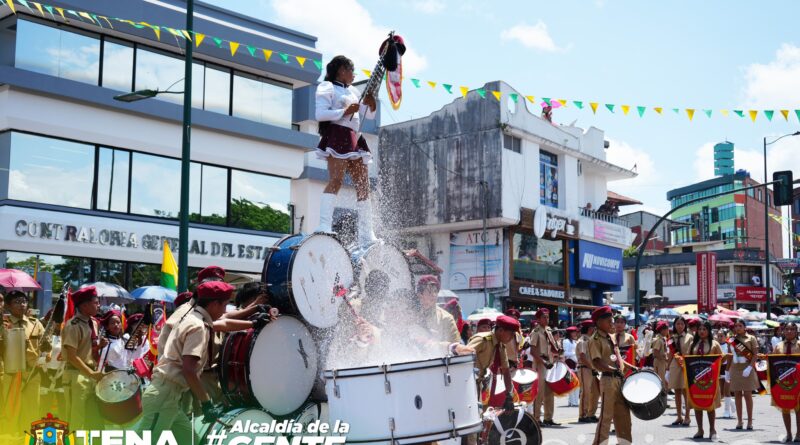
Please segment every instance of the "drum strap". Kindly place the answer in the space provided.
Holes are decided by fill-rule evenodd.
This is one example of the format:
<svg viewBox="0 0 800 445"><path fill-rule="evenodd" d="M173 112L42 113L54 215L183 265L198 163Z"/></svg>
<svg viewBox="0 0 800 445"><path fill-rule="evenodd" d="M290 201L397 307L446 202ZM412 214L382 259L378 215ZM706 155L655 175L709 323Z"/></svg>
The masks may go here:
<svg viewBox="0 0 800 445"><path fill-rule="evenodd" d="M613 341L610 336L607 336L607 339L616 358L616 362L619 370L621 371L623 368L623 364L622 360L621 353L618 347Z"/></svg>
<svg viewBox="0 0 800 445"><path fill-rule="evenodd" d="M502 426L499 420L499 416L494 416L492 420L496 429L497 429L499 433L501 438L505 438L505 430ZM525 411L521 409L517 409L517 419L515 425L510 429L515 429L519 425L521 421L524 417ZM505 441L500 441L503 442Z"/></svg>

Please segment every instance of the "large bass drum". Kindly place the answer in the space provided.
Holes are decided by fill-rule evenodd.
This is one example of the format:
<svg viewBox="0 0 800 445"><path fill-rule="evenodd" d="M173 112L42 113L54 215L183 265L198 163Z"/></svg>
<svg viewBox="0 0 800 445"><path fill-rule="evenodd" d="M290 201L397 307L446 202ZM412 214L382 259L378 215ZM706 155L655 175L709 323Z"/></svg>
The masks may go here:
<svg viewBox="0 0 800 445"><path fill-rule="evenodd" d="M474 356L468 355L378 366L325 371L326 388L330 418L350 424L346 442L353 444L405 444L436 441L477 432L482 429L473 370Z"/></svg>
<svg viewBox="0 0 800 445"><path fill-rule="evenodd" d="M650 370L644 370L634 373L625 378L622 385L622 396L634 415L641 420L652 420L662 415L667 410L667 393L663 385L661 378L654 372Z"/></svg>
<svg viewBox="0 0 800 445"><path fill-rule="evenodd" d="M220 353L219 374L223 393L229 405L233 407L252 407L259 406L275 415L287 415L301 407L310 394L318 372L318 351L308 328L296 318L289 316L281 316L257 332L250 330L233 333L227 338Z"/></svg>
<svg viewBox="0 0 800 445"><path fill-rule="evenodd" d="M230 411L214 422L210 423L204 423L202 416L195 417L193 426L195 437L199 439L195 444L206 444L214 442L217 445L228 445L232 443L238 444L245 443L255 443L255 439L268 435L267 434L243 432L235 433L231 431L236 424L240 422L243 427L250 421L250 425L258 424L262 425L269 424L275 419L269 414L259 409L238 408ZM226 431L224 439L209 439L209 434L214 433L218 436L223 428Z"/></svg>
<svg viewBox="0 0 800 445"><path fill-rule="evenodd" d="M499 415L493 419L491 427L488 434L488 444L493 445L519 444L524 445L538 445L542 443L542 435L540 427L532 415L521 409L516 409L512 411L504 411Z"/></svg>
<svg viewBox="0 0 800 445"><path fill-rule="evenodd" d="M299 316L312 326L319 328L330 328L338 322L338 307L342 299L335 296L337 287L350 288L353 281L353 270L349 253L334 237L326 234L315 233L310 235L297 234L285 237L277 242L271 249L265 261L262 277L262 281L268 284L270 292L270 302L283 313Z"/></svg>
<svg viewBox="0 0 800 445"><path fill-rule="evenodd" d="M132 421L142 413L141 387L139 378L126 370L116 370L106 373L95 387L95 393L102 416L107 420L118 425L123 425Z"/></svg>
<svg viewBox="0 0 800 445"><path fill-rule="evenodd" d="M387 292L390 297L397 289L414 289L413 277L408 260L403 252L394 246L379 240L364 247L358 246L352 253L352 259L355 271L355 276L360 289L365 289L366 279L370 272L374 270L380 270L388 275L389 279Z"/></svg>

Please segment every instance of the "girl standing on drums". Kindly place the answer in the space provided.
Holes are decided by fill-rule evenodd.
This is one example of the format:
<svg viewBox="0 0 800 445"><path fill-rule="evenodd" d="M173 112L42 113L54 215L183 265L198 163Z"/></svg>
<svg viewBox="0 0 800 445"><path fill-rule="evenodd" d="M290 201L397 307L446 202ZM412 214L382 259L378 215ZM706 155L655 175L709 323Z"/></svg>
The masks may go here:
<svg viewBox="0 0 800 445"><path fill-rule="evenodd" d="M368 95L364 98L363 104L359 103L359 91L351 85L354 79L354 66L352 61L345 56L337 55L327 64L325 80L317 86L316 97L316 118L319 122L319 131L321 138L317 148L317 157L327 159L329 182L323 193L320 204L320 224L317 231L324 232L331 232L335 200L343 182L345 173L349 173L356 189L358 218L358 243L364 246L375 239L372 233L372 219L369 195L368 165L371 161L372 156L364 139L357 134L362 118L371 119L375 117L376 103L374 96Z"/></svg>
<svg viewBox="0 0 800 445"><path fill-rule="evenodd" d="M728 369L730 377L730 389L735 395L735 401L737 416L737 430L743 429L742 397L746 404L748 421L747 430L753 430L752 420L753 404L752 394L759 386L755 369L757 359L758 343L755 337L746 333L746 325L742 319L737 319L734 324L735 335L732 339L733 343L733 356ZM735 349L737 344L742 345L746 352L749 352L749 359Z"/></svg>
<svg viewBox="0 0 800 445"><path fill-rule="evenodd" d="M712 327L710 322L706 321L699 326L697 330L697 336L693 338L689 353L692 355L722 355L721 345L712 337ZM717 434L715 428L715 410L721 406L720 395L719 391L717 391L713 408L707 411L707 415L709 420L710 432L709 437L712 441L716 439ZM695 409L695 416L698 427L698 432L692 437L696 439L704 437L702 411L703 410ZM687 404L688 402L688 393L687 395Z"/></svg>
<svg viewBox="0 0 800 445"><path fill-rule="evenodd" d="M687 323L683 317L677 317L673 323L673 329L669 347L670 355L669 361L668 380L669 389L673 390L675 394L675 401L677 413L677 420L672 425L690 426L689 405L686 390L686 384L683 371L683 360L682 356L687 355L692 344L693 336L686 331Z"/></svg>
<svg viewBox="0 0 800 445"><path fill-rule="evenodd" d="M784 326L783 330L784 340L778 343L774 350L774 354L796 354L800 353L800 342L798 342L798 329L796 324L789 323ZM790 412L782 412L783 421L786 431L786 436L783 441L785 443L790 441L792 437ZM798 432L794 438L794 442L800 442L800 405L794 410ZM773 400L772 405L776 406Z"/></svg>

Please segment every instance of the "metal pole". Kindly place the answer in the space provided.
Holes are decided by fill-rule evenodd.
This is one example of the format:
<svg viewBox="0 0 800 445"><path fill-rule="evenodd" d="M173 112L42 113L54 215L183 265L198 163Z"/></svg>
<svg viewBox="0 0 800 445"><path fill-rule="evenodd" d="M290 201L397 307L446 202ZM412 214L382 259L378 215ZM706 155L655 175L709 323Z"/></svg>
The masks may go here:
<svg viewBox="0 0 800 445"><path fill-rule="evenodd" d="M185 56L184 94L182 132L181 179L179 226L178 270L178 291L182 292L188 290L188 264L189 210L190 168L191 145L190 140L191 135L192 101L192 70L193 44L191 40L185 39ZM189 35L193 35L193 18L194 0L186 0L186 30Z"/></svg>
<svg viewBox="0 0 800 445"><path fill-rule="evenodd" d="M764 194L764 202L765 242L765 276L763 281L766 292L766 306L765 304L767 320L770 320L771 306L771 281L770 260L769 237L769 208L768 189L765 185ZM763 151L764 183L768 183L767 174L767 142L766 137L763 140Z"/></svg>

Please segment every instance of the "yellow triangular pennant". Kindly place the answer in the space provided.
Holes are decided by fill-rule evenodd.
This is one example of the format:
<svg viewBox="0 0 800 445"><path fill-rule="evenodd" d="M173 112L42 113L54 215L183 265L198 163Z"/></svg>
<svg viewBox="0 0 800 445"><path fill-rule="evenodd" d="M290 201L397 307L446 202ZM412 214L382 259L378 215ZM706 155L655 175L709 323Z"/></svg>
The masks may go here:
<svg viewBox="0 0 800 445"><path fill-rule="evenodd" d="M37 2L33 2L37 9L40 13L43 17L44 15L43 8L42 8L41 4Z"/></svg>
<svg viewBox="0 0 800 445"><path fill-rule="evenodd" d="M297 61L300 65L302 67L304 67L304 63L305 63L307 58L305 57L295 56L295 57Z"/></svg>
<svg viewBox="0 0 800 445"><path fill-rule="evenodd" d="M272 50L262 49L263 52L266 63L267 62L269 61L273 52Z"/></svg>
<svg viewBox="0 0 800 445"><path fill-rule="evenodd" d="M594 102L590 102L590 106L594 114L596 114L596 113L599 103Z"/></svg>
<svg viewBox="0 0 800 445"><path fill-rule="evenodd" d="M195 33L195 43L197 47L199 47L205 38L207 36L205 34L197 33Z"/></svg>
<svg viewBox="0 0 800 445"><path fill-rule="evenodd" d="M781 115L782 114L786 121L788 121L789 110L780 110Z"/></svg>
<svg viewBox="0 0 800 445"><path fill-rule="evenodd" d="M459 88L462 95L465 99L469 90L469 88L465 86L462 86Z"/></svg>
<svg viewBox="0 0 800 445"><path fill-rule="evenodd" d="M753 122L755 122L758 114L758 111L756 110L749 110L748 112L750 117Z"/></svg>
<svg viewBox="0 0 800 445"><path fill-rule="evenodd" d="M725 109L721 109L720 112L724 117L728 117L729 113L729 110Z"/></svg>
<svg viewBox="0 0 800 445"><path fill-rule="evenodd" d="M154 32L158 40L160 41L160 28L155 26L152 26L151 28Z"/></svg>
<svg viewBox="0 0 800 445"><path fill-rule="evenodd" d="M191 36L189 32L185 30L181 30L181 32L186 39L190 41L192 41L192 40Z"/></svg>
<svg viewBox="0 0 800 445"><path fill-rule="evenodd" d="M64 14L64 9L59 7L54 7L59 13L63 20L66 20L66 18ZM9 5L13 5L14 4L10 1L9 0ZM14 10L13 6L11 9Z"/></svg>
<svg viewBox="0 0 800 445"><path fill-rule="evenodd" d="M655 107L653 108L658 114L662 114L663 108L661 107Z"/></svg>
<svg viewBox="0 0 800 445"><path fill-rule="evenodd" d="M499 101L500 101L502 94L500 91L491 91L494 97Z"/></svg>
<svg viewBox="0 0 800 445"><path fill-rule="evenodd" d="M621 105L621 109L622 109L624 115L626 115L628 114L630 110L630 106L628 105Z"/></svg>
<svg viewBox="0 0 800 445"><path fill-rule="evenodd" d="M437 84L436 82L432 81L427 81L428 84L431 88L435 88Z"/></svg>
<svg viewBox="0 0 800 445"><path fill-rule="evenodd" d="M558 99L557 102L558 102L562 105L560 106L566 107L567 105L567 100L565 99Z"/></svg>
<svg viewBox="0 0 800 445"><path fill-rule="evenodd" d="M695 109L686 109L686 112L688 117L690 121L692 120L695 112Z"/></svg>
<svg viewBox="0 0 800 445"><path fill-rule="evenodd" d="M240 43L231 41L230 44L230 51L232 56L234 56L237 50L240 45Z"/></svg>
<svg viewBox="0 0 800 445"><path fill-rule="evenodd" d="M535 96L529 95L530 96L525 96L528 101L532 103L535 103Z"/></svg>
<svg viewBox="0 0 800 445"><path fill-rule="evenodd" d="M366 77L370 78L372 74L372 71L366 69L362 69L362 71Z"/></svg>
<svg viewBox="0 0 800 445"><path fill-rule="evenodd" d="M14 14L16 14L16 10L13 0L8 0L8 2L7 2L11 10ZM63 16L63 9L59 12L62 12L62 18ZM55 8L58 9L60 8Z"/></svg>

